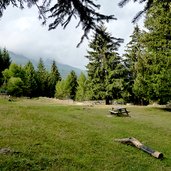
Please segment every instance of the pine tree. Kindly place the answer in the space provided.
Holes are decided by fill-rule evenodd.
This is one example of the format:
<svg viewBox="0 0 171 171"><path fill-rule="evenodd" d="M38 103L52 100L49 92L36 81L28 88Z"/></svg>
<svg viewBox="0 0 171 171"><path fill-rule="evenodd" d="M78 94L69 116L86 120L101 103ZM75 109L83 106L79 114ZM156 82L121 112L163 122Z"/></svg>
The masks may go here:
<svg viewBox="0 0 171 171"><path fill-rule="evenodd" d="M121 39L117 39L112 37L106 30L105 26L100 24L99 29L101 33L100 35L99 32L95 32L91 41L89 45L90 50L88 51L88 55L86 56L89 60L89 64L87 66L88 72L89 94L89 98L91 99L100 100L105 99L107 104L109 103L109 99L118 98L120 97L123 84L123 79L121 79L121 78L123 74L123 66L121 63L121 59L117 52L118 48L120 45Z"/></svg>
<svg viewBox="0 0 171 171"><path fill-rule="evenodd" d="M29 98L34 97L38 95L37 92L37 85L36 76L36 72L35 72L33 64L29 61L25 66L24 68L25 72L25 77L24 86L25 88L24 95L29 97L31 97Z"/></svg>
<svg viewBox="0 0 171 171"><path fill-rule="evenodd" d="M0 87L2 85L3 81L3 77L2 73L3 69L3 61L1 49L0 50Z"/></svg>
<svg viewBox="0 0 171 171"><path fill-rule="evenodd" d="M137 63L140 59L141 61L141 57L143 49L142 44L140 40L141 36L141 31L137 25L134 29L134 30L131 36L130 35L131 40L130 41L127 45L127 47L125 51L126 53L123 55L125 67L126 67L125 86L125 97L124 97L126 101L136 103L136 104L139 103L138 97L136 97L133 91L133 89L134 81L137 75Z"/></svg>
<svg viewBox="0 0 171 171"><path fill-rule="evenodd" d="M56 65L56 63L54 60L51 67L51 71L49 75L48 88L49 86L49 97L54 97L55 93L55 87L57 82L61 80L61 78L60 74Z"/></svg>
<svg viewBox="0 0 171 171"><path fill-rule="evenodd" d="M0 87L2 85L4 81L2 71L5 71L3 70L8 69L11 63L11 61L8 51L4 48L2 52L0 48Z"/></svg>
<svg viewBox="0 0 171 171"><path fill-rule="evenodd" d="M149 101L156 101L162 104L165 103L171 99L171 89L170 91L171 83L171 31L170 27L171 19L171 13L170 8L171 2L165 2L157 3L157 1L154 1L155 3L153 7L147 12L145 23L145 27L149 30L144 33L142 38L143 44L145 48L142 61L139 61L139 69L135 83L134 89L137 94L142 95ZM142 62L144 64L141 66Z"/></svg>
<svg viewBox="0 0 171 171"><path fill-rule="evenodd" d="M65 84L65 88L68 92L69 94L69 98L73 100L75 100L78 83L77 85L77 76L75 72L73 71L72 70L68 76L67 76Z"/></svg>
<svg viewBox="0 0 171 171"><path fill-rule="evenodd" d="M7 68L9 68L10 64L11 64L11 60L8 52L6 48L4 48L2 52L3 64L3 70Z"/></svg>
<svg viewBox="0 0 171 171"><path fill-rule="evenodd" d="M155 5L156 4L168 3L171 1L169 0L134 0L134 2L138 2L139 4L143 4L144 8L136 14L132 21L134 24L142 15L150 10L151 10L151 7L152 9ZM130 0L121 0L118 5L121 7L125 6Z"/></svg>
<svg viewBox="0 0 171 171"><path fill-rule="evenodd" d="M37 77L38 91L38 95L41 96L48 96L49 91L48 82L48 76L49 76L48 72L47 72L43 62L42 58L40 58L39 61L37 68L36 77Z"/></svg>

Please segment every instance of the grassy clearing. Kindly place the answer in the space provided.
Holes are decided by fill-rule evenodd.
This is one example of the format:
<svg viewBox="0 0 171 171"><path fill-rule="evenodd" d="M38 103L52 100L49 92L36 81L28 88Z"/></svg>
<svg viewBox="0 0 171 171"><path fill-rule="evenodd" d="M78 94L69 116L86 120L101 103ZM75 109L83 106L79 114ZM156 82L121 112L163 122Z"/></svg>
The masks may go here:
<svg viewBox="0 0 171 171"><path fill-rule="evenodd" d="M171 138L171 112L156 108L144 107L129 107L131 117L107 117L108 112L108 108L102 108L75 106L58 105L47 101L19 99L12 102L8 102L7 99L0 98L0 148L7 147L15 151L15 153L5 154L0 154L0 170L20 171L29 170L47 170L51 171L62 170L98 170L107 171L111 170L128 171L142 171L147 170L151 171L162 170L171 170L171 150L170 146ZM163 153L165 157L163 160L158 160L143 152L133 147L113 142L114 138L125 138L127 137L135 137L145 144Z"/></svg>

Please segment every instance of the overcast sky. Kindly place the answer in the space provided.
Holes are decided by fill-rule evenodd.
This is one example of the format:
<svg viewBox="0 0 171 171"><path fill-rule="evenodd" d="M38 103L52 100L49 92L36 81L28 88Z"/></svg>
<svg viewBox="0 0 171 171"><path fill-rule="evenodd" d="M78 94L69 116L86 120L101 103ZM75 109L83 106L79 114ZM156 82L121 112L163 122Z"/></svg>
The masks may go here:
<svg viewBox="0 0 171 171"><path fill-rule="evenodd" d="M28 57L35 58L49 58L54 59L59 62L83 69L85 69L85 65L89 62L85 57L87 54L88 45L88 41L86 38L79 48L76 47L79 42L83 32L81 28L76 28L78 21L73 20L67 27L64 31L60 26L54 30L48 31L48 25L44 26L41 25L42 21L38 19L38 11L34 6L30 9L25 8L24 10L16 9L18 8L8 7L4 12L3 16L0 20L0 47L5 47L9 50L23 55ZM129 2L126 6L122 8L118 7L117 2L118 4L119 0L98 0L97 3L101 4L100 12L107 14L114 14L117 19L107 24L107 31L115 37L124 39L124 43L119 50L120 54L122 54L125 46L129 41L129 37L132 33L135 25L131 23L132 19L136 15L138 11L142 10L143 6L136 3ZM136 23L142 27L143 23L143 18Z"/></svg>

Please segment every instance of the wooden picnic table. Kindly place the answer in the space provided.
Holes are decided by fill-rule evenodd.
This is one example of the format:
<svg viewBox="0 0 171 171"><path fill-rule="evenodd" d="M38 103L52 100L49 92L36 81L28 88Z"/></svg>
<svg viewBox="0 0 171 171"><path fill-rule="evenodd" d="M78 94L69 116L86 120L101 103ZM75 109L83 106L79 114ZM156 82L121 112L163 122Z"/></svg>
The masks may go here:
<svg viewBox="0 0 171 171"><path fill-rule="evenodd" d="M110 114L114 115L121 116L125 114L127 115L125 116L129 116L129 111L124 107L118 107L116 108L111 108L113 109L109 110Z"/></svg>

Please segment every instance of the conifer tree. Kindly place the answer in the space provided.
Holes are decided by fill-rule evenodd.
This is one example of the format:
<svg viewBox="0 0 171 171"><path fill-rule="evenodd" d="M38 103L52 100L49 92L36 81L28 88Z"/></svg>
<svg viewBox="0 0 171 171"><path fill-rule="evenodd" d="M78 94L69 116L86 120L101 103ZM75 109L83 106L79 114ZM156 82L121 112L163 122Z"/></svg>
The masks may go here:
<svg viewBox="0 0 171 171"><path fill-rule="evenodd" d="M25 72L25 79L24 86L25 88L24 95L31 98L32 97L34 97L38 95L37 92L37 85L36 74L33 64L29 61L25 66L24 68Z"/></svg>
<svg viewBox="0 0 171 171"><path fill-rule="evenodd" d="M51 67L51 71L49 75L48 88L49 86L49 97L54 97L55 93L55 87L57 82L61 80L61 78L60 74L56 65L56 63L54 60Z"/></svg>
<svg viewBox="0 0 171 171"><path fill-rule="evenodd" d="M131 39L129 43L127 44L125 52L126 52L123 56L124 60L125 68L126 66L125 87L125 93L124 97L126 101L135 103L139 103L139 101L137 97L135 95L133 91L134 80L136 79L137 71L137 63L140 59L141 61L141 57L143 49L142 44L140 40L141 36L141 31L137 25L134 29L134 30L131 36L130 37Z"/></svg>
<svg viewBox="0 0 171 171"><path fill-rule="evenodd" d="M75 72L73 71L72 70L68 76L67 76L65 84L65 89L68 91L69 97L70 98L73 100L75 100L77 88L78 85L77 80L77 76Z"/></svg>
<svg viewBox="0 0 171 171"><path fill-rule="evenodd" d="M134 89L137 95L142 96L149 101L156 101L162 104L165 103L171 99L171 56L171 31L170 27L171 19L171 10L170 12L171 1L158 3L154 0L155 4L147 13L145 22L145 26L148 30L143 34L142 41L145 48L143 53L142 60L137 63L139 68L135 82Z"/></svg>
<svg viewBox="0 0 171 171"><path fill-rule="evenodd" d="M76 96L77 87L78 85L77 81L77 77L74 71L71 71L69 75L68 74L67 78L57 82L56 86L55 97L59 99L70 99L75 100Z"/></svg>
<svg viewBox="0 0 171 171"><path fill-rule="evenodd" d="M3 70L8 69L11 63L11 61L8 51L4 48L1 52L1 48L0 51L0 87L2 85L4 81L2 71L5 71Z"/></svg>
<svg viewBox="0 0 171 171"><path fill-rule="evenodd" d="M90 51L89 49L88 54L86 57L89 59L89 63L87 66L88 72L89 94L89 98L91 99L100 100L105 99L107 104L109 103L109 99L118 98L121 96L121 91L123 87L123 78L122 80L123 72L123 66L121 63L121 59L117 52L118 48L123 40L121 39L117 39L113 37L107 32L105 27L103 26L105 25L100 25L99 28L101 35L97 32L94 33L93 38L89 44Z"/></svg>
<svg viewBox="0 0 171 171"><path fill-rule="evenodd" d="M49 96L47 95L49 91L48 90L48 76L49 76L48 72L47 72L43 62L42 58L40 58L39 61L37 68L37 73L36 71L37 75L36 73L38 88L38 95L41 96Z"/></svg>

